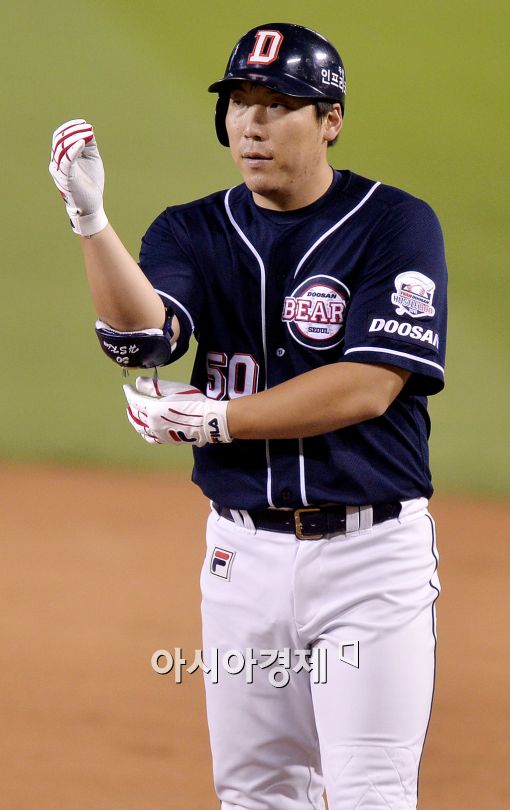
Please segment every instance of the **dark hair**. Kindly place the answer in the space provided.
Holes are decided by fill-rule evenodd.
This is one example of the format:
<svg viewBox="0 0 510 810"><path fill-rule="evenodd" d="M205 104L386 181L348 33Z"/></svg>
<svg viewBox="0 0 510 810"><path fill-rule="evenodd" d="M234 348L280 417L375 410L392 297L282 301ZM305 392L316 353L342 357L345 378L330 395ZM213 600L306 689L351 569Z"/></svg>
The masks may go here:
<svg viewBox="0 0 510 810"><path fill-rule="evenodd" d="M319 101L314 103L316 114L317 120L321 123L328 114L328 113L332 111L334 107L334 103L327 101ZM337 143L338 135L334 140L328 143L328 148L333 146Z"/></svg>

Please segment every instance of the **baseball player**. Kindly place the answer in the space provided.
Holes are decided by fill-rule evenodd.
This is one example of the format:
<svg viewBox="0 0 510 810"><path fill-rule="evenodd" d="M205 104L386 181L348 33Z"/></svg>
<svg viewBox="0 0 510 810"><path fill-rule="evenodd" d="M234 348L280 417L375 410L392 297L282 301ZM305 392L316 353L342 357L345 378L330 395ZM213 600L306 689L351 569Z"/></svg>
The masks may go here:
<svg viewBox="0 0 510 810"><path fill-rule="evenodd" d="M439 593L434 525L427 508L432 491L427 445L430 428L426 397L443 389L446 328L446 271L442 234L435 214L426 203L398 189L331 166L327 157L342 128L346 88L344 66L334 46L318 33L298 25L273 23L249 30L235 46L223 77L208 88L217 95L216 130L221 145L229 147L243 183L185 205L171 206L155 219L143 238L139 265L130 257L109 223L103 208L104 172L91 125L78 118L55 131L50 168L82 246L90 285L99 318L96 328L102 348L119 366L155 369L184 355L194 333L198 346L190 384L160 380L154 372L125 387L128 417L135 430L150 444L193 445L195 481L211 501L205 560L201 575L205 682L215 785L223 810L320 810L325 788L330 810L416 809L418 770L431 709L436 638L434 603ZM167 507L171 526L171 491Z"/></svg>

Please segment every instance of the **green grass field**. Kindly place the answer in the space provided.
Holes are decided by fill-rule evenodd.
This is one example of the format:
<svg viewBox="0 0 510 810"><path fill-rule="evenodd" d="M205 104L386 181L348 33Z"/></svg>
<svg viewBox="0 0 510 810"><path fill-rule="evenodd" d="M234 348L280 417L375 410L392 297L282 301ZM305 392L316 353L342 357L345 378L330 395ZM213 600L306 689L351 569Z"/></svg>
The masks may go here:
<svg viewBox="0 0 510 810"><path fill-rule="evenodd" d="M430 403L433 420L432 459L437 489L509 496L510 491L508 407L510 388L507 328L509 239L506 219L509 112L503 82L508 70L508 4L498 1L405 2L398 0L312 4L303 2L258 3L255 11L245 11L231 3L119 2L30 2L9 5L3 10L4 68L2 100L4 193L1 205L3 256L1 318L3 372L1 458L161 468L190 468L190 451L148 447L135 435L125 419L121 375L100 352L93 329L95 319L84 277L78 239L72 235L47 169L51 131L63 121L81 115L94 123L107 172L106 207L110 220L135 256L145 227L166 205L186 201L239 182L227 151L216 143L213 124L214 98L205 91L208 84L222 75L229 51L241 33L256 24L282 19L315 27L336 42L347 68L348 90L345 127L331 163L398 186L426 199L436 210L444 228L450 272L450 332L446 391ZM162 376L186 377L189 362L181 361Z"/></svg>

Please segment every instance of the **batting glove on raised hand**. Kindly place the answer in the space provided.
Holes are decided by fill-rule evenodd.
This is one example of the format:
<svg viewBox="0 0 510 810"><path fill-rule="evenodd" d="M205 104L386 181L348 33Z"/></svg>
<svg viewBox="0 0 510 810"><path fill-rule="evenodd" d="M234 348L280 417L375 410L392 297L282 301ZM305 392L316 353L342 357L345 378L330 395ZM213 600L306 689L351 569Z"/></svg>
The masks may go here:
<svg viewBox="0 0 510 810"><path fill-rule="evenodd" d="M219 402L208 398L197 389L185 383L175 382L168 382L146 377L137 377L135 387L128 385L123 386L128 403L127 416L134 429L149 443L181 445L187 443L199 448L208 443L227 443L232 441L228 431L227 416L228 402Z"/></svg>
<svg viewBox="0 0 510 810"><path fill-rule="evenodd" d="M61 126L53 133L49 171L66 204L66 209L74 231L81 236L89 236L103 230L108 222L103 206L104 176L104 168L96 143L92 126L82 119L72 119Z"/></svg>

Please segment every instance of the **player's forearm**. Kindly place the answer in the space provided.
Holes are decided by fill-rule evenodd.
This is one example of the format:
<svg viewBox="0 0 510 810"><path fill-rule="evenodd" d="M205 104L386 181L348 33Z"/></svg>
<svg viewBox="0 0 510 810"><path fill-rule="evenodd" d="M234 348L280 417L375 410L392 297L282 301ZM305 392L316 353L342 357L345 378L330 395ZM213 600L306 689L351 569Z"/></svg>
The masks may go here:
<svg viewBox="0 0 510 810"><path fill-rule="evenodd" d="M250 396L232 400L228 407L228 424L230 435L235 438L248 439L276 439L299 438L321 434L382 415L399 392L408 376L407 372L389 367L350 363L342 363L315 369L268 390Z"/></svg>
<svg viewBox="0 0 510 810"><path fill-rule="evenodd" d="M165 319L165 311L162 301L135 261L129 253L111 226L107 225L103 230L91 237L80 237L90 290L99 319L119 330L131 330L151 328L161 328Z"/></svg>
<svg viewBox="0 0 510 810"><path fill-rule="evenodd" d="M104 169L92 126L80 118L69 121L57 128L53 134L49 171L65 203L67 215L75 232L81 240L90 288L99 319L119 331L131 331L162 327L165 320L165 310L161 300L109 224L103 205L104 181Z"/></svg>

